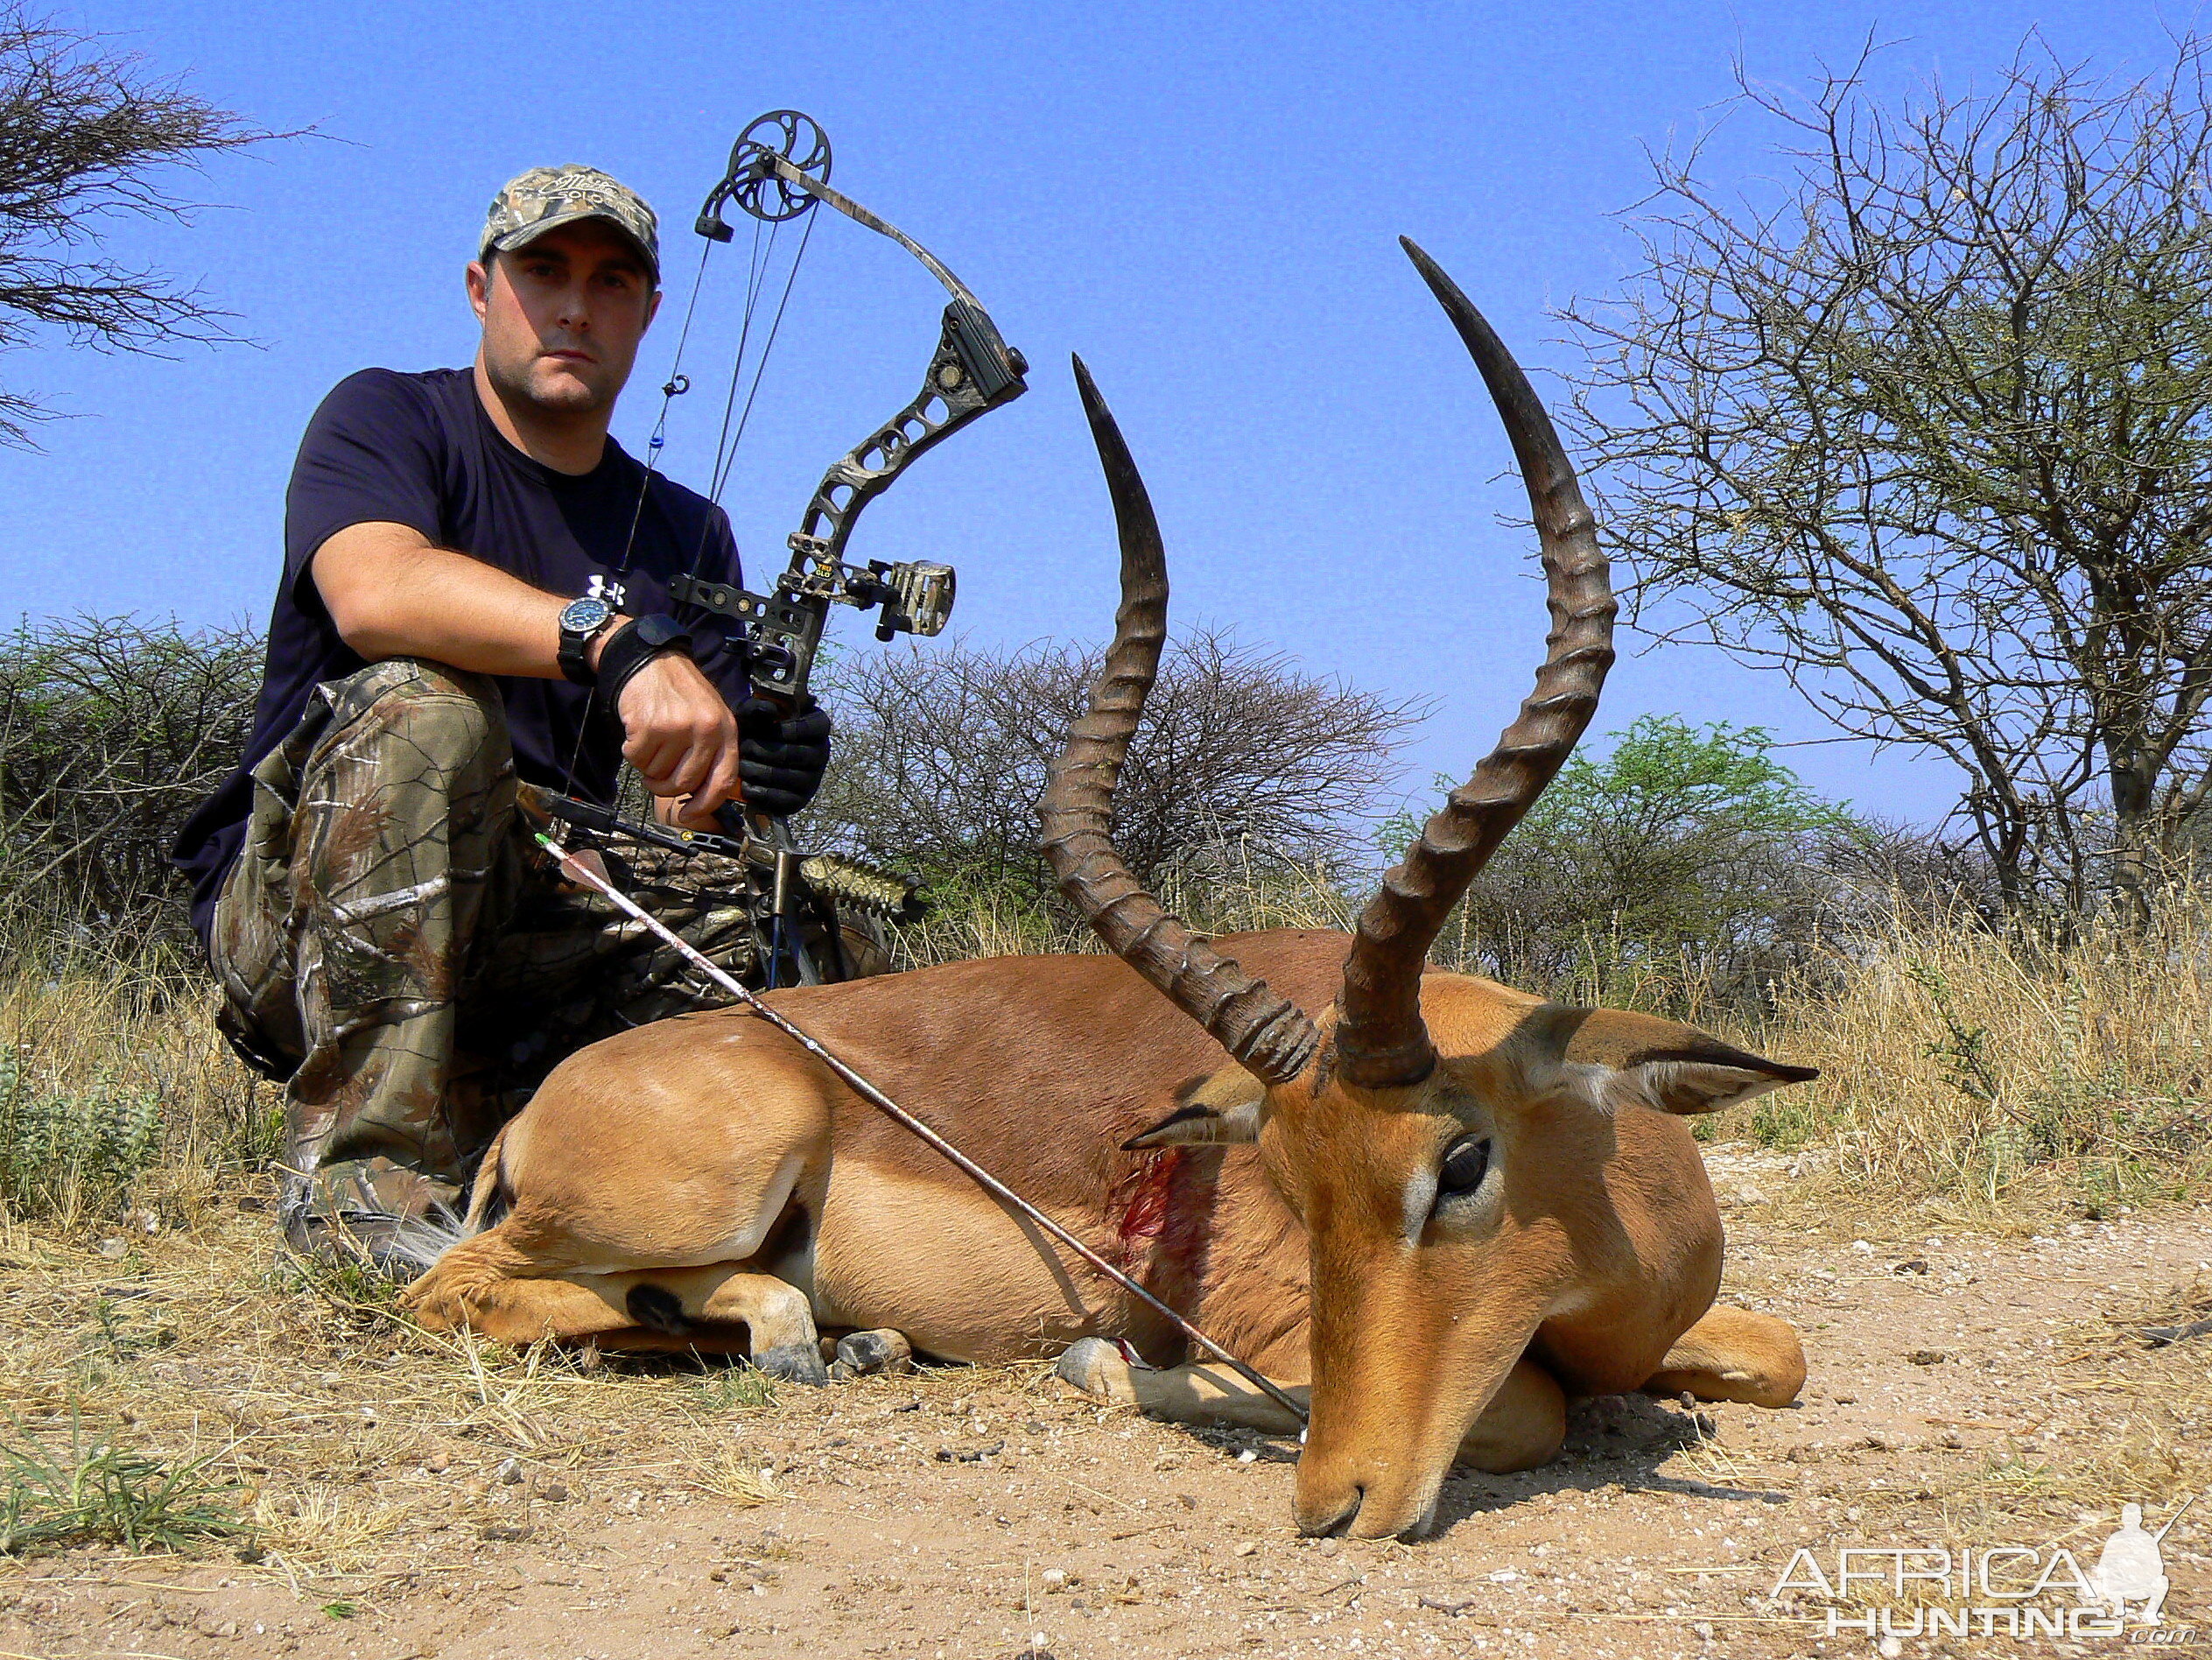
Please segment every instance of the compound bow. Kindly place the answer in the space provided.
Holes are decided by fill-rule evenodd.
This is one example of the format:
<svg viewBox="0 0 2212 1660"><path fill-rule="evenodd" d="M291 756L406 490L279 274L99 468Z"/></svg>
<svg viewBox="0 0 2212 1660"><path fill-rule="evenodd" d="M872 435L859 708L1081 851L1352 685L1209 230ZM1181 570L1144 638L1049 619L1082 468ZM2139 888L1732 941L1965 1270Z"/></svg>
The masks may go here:
<svg viewBox="0 0 2212 1660"><path fill-rule="evenodd" d="M777 224L808 212L819 201L900 244L922 263L949 292L940 339L916 397L827 468L789 543L792 559L769 597L690 576L670 582L674 598L742 623L753 642L752 679L762 694L788 704L802 698L831 604L882 608L876 637L887 641L900 631L933 637L944 627L955 594L955 573L942 563L872 561L862 570L844 563L846 548L858 515L922 454L977 418L1022 395L1028 367L968 288L925 248L878 215L828 186L831 149L818 123L797 111L766 114L748 127L733 148L725 176L706 198L693 229L713 243L727 243L734 234L721 211L731 201L756 220Z"/></svg>
<svg viewBox="0 0 2212 1660"><path fill-rule="evenodd" d="M921 561L850 566L843 557L858 515L923 454L981 415L1022 395L1028 366L972 292L938 258L897 228L828 185L831 147L818 123L800 112L777 109L750 123L733 146L724 176L706 198L693 228L710 247L734 237L722 210L730 204L771 228L826 205L908 250L949 292L940 338L916 397L827 468L788 543L792 557L769 595L703 579L697 569L667 583L675 601L731 620L744 632L753 688L780 707L800 707L832 604L881 609L876 637L940 633L952 608L957 580L951 566ZM841 947L825 900L835 899L883 917L910 920L922 907L914 883L837 855L800 853L783 821L756 815L720 836L629 819L614 810L561 794L545 798L552 816L573 826L661 846L738 859L745 873L771 986L786 960L801 984L842 976ZM827 920L831 974L825 974L797 925L800 909L810 903ZM670 402L690 383L672 367L650 447L657 465Z"/></svg>

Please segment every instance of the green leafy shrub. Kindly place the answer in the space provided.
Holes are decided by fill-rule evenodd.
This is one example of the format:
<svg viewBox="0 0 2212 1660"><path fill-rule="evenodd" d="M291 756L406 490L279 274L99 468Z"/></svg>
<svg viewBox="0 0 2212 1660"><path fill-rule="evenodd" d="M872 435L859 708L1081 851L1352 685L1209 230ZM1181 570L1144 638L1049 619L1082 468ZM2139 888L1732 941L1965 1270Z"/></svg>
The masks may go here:
<svg viewBox="0 0 2212 1660"><path fill-rule="evenodd" d="M45 1213L64 1207L64 1195L96 1201L118 1197L151 1164L161 1149L159 1103L150 1090L125 1090L102 1080L77 1094L43 1089L31 1076L19 1050L0 1045L0 1198L18 1214Z"/></svg>
<svg viewBox="0 0 2212 1660"><path fill-rule="evenodd" d="M1656 1007L1693 1017L1712 1005L1755 1015L1778 980L1820 957L1819 941L1883 921L1898 897L1914 890L1954 894L1960 886L1927 838L1879 826L1816 795L1773 756L1774 741L1763 728L1721 723L1698 728L1672 716L1650 715L1572 756L1478 879L1435 947L1437 960L1572 1002ZM1384 826L1383 849L1394 861L1420 826L1409 813Z"/></svg>

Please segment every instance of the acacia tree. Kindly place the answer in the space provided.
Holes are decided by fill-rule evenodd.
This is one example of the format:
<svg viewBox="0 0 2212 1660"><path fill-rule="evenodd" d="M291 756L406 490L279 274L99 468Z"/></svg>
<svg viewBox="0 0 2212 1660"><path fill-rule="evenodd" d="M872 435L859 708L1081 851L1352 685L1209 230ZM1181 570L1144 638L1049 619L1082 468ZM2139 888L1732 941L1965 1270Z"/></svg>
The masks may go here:
<svg viewBox="0 0 2212 1660"><path fill-rule="evenodd" d="M74 344L156 355L172 343L226 341L228 318L196 288L160 271L136 268L102 251L100 240L115 221L133 216L184 221L195 205L171 188L179 169L194 169L210 157L273 137L150 72L137 55L105 49L98 38L60 26L16 4L0 4L0 350L26 345L42 328L60 329ZM50 414L33 396L0 386L0 444L27 446L29 426Z"/></svg>
<svg viewBox="0 0 2212 1660"><path fill-rule="evenodd" d="M172 622L84 615L20 625L0 637L0 942L17 946L8 925L36 918L44 933L96 941L120 954L158 939L191 942L182 890L167 860L179 829L233 766L251 727L263 644L257 633L229 629L186 630Z"/></svg>
<svg viewBox="0 0 2212 1660"><path fill-rule="evenodd" d="M1282 657L1202 630L1179 638L1168 652L1115 794L1113 837L1127 864L1150 886L1255 859L1349 871L1371 847L1373 805L1394 778L1393 748L1423 708L1299 673ZM1097 653L1050 643L997 652L959 644L839 658L824 679L840 731L824 788L811 812L813 828L868 857L930 875L1042 898L1053 888L1041 856L1036 802L1098 667Z"/></svg>
<svg viewBox="0 0 2212 1660"><path fill-rule="evenodd" d="M1467 898L1468 931L1510 983L1558 986L1599 947L1620 967L1635 959L1698 959L1720 990L1732 993L1793 959L1837 883L1820 865L1818 842L1860 832L1846 808L1819 799L1772 755L1772 739L1759 728L1696 729L1670 716L1645 716L1609 739L1609 754L1576 753L1506 842Z"/></svg>
<svg viewBox="0 0 2212 1660"><path fill-rule="evenodd" d="M1903 915L1954 924L1969 917L1984 888L1973 863L1955 861L1924 832L1880 821L1817 796L1774 756L1775 742L1763 728L1719 723L1699 729L1671 715L1647 715L1598 742L1586 739L1470 890L1437 941L1436 961L1570 1002L1661 999L1687 1017L1707 997L1749 1014L1769 995L1775 979L1817 960L1816 939L1850 945L1886 932ZM1409 813L1386 821L1379 844L1395 861L1420 826Z"/></svg>
<svg viewBox="0 0 2212 1660"><path fill-rule="evenodd" d="M2101 886L2139 920L2160 858L2178 850L2212 787L2212 234L2206 198L2212 148L2204 42L2183 41L2166 74L2114 89L2029 39L1991 91L1956 96L1937 85L1886 109L1866 91L1870 53L1801 101L1738 80L1743 106L1778 131L1789 174L1779 196L1755 200L1711 185L1697 151L1654 157L1655 191L1631 216L1645 259L1619 297L1566 310L1589 354L1570 416L1588 454L1606 468L1610 535L1636 572L1632 615L1652 631L1699 637L1771 665L1850 733L1940 753L1967 775L1961 806L2011 904L2055 896L2079 910ZM1698 616L1686 626L1656 601L1687 596Z"/></svg>

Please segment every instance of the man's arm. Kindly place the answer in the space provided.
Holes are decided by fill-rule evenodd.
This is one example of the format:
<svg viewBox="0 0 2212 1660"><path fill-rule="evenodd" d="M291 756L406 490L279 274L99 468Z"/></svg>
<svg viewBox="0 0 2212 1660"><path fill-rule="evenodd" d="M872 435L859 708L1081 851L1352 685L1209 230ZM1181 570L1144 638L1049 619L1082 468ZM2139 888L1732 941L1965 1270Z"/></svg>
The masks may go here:
<svg viewBox="0 0 2212 1660"><path fill-rule="evenodd" d="M547 594L492 566L432 544L411 526L386 522L356 524L329 537L314 553L309 571L341 637L366 661L413 655L483 674L560 679L558 615L570 597ZM740 797L738 726L716 688L687 657L671 651L650 662L624 686L618 711L625 733L623 753L657 798L689 797L675 820L701 830L715 828L714 809ZM590 648L594 670L605 635Z"/></svg>

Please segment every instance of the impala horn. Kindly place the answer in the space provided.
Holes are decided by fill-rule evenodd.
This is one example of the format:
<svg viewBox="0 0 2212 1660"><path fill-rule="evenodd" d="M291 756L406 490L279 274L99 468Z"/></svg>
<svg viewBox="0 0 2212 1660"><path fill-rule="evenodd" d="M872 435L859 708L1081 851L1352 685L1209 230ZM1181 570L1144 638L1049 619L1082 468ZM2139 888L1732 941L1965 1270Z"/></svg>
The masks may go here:
<svg viewBox="0 0 2212 1660"><path fill-rule="evenodd" d="M1563 764L1592 717L1605 676L1615 658L1611 638L1617 609L1595 526L1548 413L1506 348L1459 288L1420 247L1402 237L1401 245L1452 321L1481 371L1512 443L1538 534L1552 625L1534 689L1497 746L1424 827L1360 916L1348 960L1334 1039L1337 1070L1348 1084L1384 1089L1417 1083L1433 1069L1436 1055L1420 1010L1419 983L1429 947L1471 882Z"/></svg>
<svg viewBox="0 0 2212 1660"><path fill-rule="evenodd" d="M1315 1024L1293 1003L1223 956L1161 906L1127 869L1109 839L1112 796L1159 665L1164 637L1168 586L1162 539L1147 491L1120 433L1081 358L1073 368L1113 503L1121 552L1121 595L1114 637L1090 691L1087 710L1073 725L1038 805L1043 853L1061 890L1113 952L1215 1038L1238 1061L1270 1084L1288 1083L1306 1070L1320 1042Z"/></svg>

